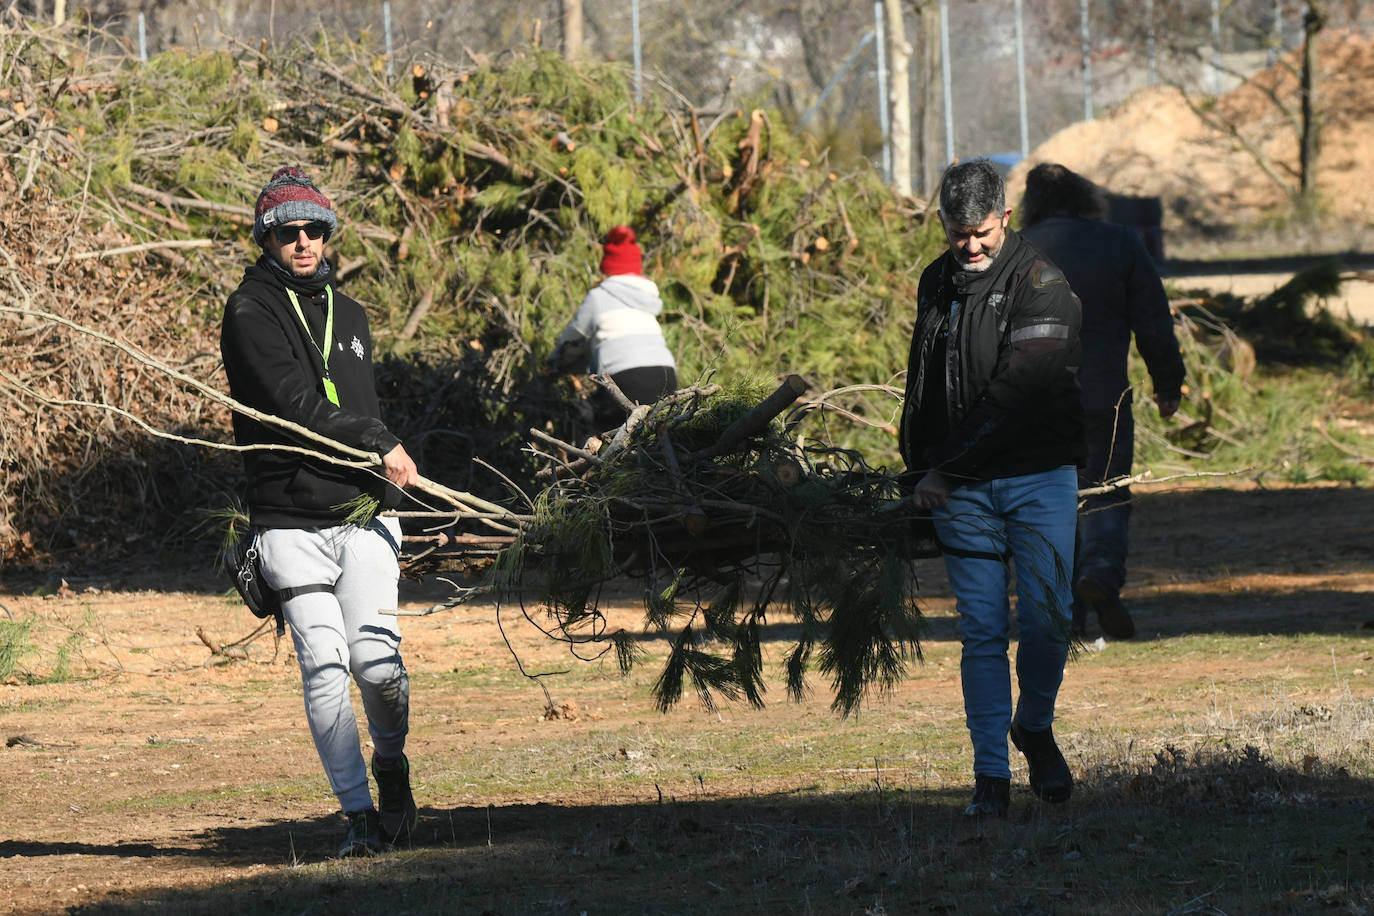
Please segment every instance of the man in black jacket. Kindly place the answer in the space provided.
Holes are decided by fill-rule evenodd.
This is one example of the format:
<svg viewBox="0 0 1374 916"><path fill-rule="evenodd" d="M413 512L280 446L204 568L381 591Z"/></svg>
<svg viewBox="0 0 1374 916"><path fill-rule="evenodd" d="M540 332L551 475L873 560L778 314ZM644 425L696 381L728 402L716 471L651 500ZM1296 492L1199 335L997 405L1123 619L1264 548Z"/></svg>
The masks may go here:
<svg viewBox="0 0 1374 916"><path fill-rule="evenodd" d="M1061 165L1042 162L1028 173L1021 211L1022 234L1063 271L1083 306L1083 369L1080 377L1086 433L1086 461L1079 473L1079 486L1089 490L1132 475L1134 422L1127 362L1132 336L1150 374L1159 416L1167 419L1179 408L1185 371L1165 289L1141 240L1132 229L1103 221L1107 208L1105 195L1094 183ZM1106 635L1124 640L1134 635L1134 622L1118 596L1125 582L1131 493L1127 486L1085 496L1079 520L1074 579L1073 627L1082 635L1091 608Z"/></svg>
<svg viewBox="0 0 1374 916"><path fill-rule="evenodd" d="M918 285L918 308L909 361L900 443L908 470L920 476L911 499L919 510L930 511L955 597L962 642L961 674L967 722L974 750L975 794L965 813L972 817L1007 816L1011 772L1007 736L1027 758L1031 791L1048 802L1066 802L1072 791L1072 775L1054 740L1051 726L1068 650L1071 564L1077 497L1076 468L1083 447L1078 386L1080 308L1062 274L1009 229L1003 179L990 161L978 159L950 166L942 179L939 214L950 249L925 269ZM1009 659L1008 559L1015 564L1019 642L1015 663L1020 694L1013 711Z"/></svg>
<svg viewBox="0 0 1374 916"><path fill-rule="evenodd" d="M409 681L399 650L397 619L379 612L397 606L401 528L395 519L374 514L362 523L349 521L360 502L393 509L403 498L402 488L418 482L418 470L399 440L381 422L373 375L371 342L366 314L359 304L333 288L333 269L322 248L339 223L332 204L299 168L280 168L262 190L255 207L254 239L264 250L226 302L220 346L232 396L245 405L341 444L380 455L380 467L342 464L313 456L308 452L331 453L329 447L296 432L234 413L235 442L244 447L248 508L265 584L280 592L302 674L307 719L326 774L348 820L348 833L339 855L368 855L408 834L417 818L404 748L408 727ZM372 772L377 782L380 812L373 804L349 693L349 674L358 684L373 745Z"/></svg>

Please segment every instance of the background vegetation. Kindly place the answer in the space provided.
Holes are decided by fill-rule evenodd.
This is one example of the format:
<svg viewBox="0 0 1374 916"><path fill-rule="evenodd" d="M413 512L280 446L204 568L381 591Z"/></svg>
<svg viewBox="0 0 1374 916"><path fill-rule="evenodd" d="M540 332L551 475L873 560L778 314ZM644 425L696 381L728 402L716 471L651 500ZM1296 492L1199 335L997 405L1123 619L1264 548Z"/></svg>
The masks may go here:
<svg viewBox="0 0 1374 916"><path fill-rule="evenodd" d="M250 238L251 205L266 176L282 163L302 163L336 201L344 221L330 248L346 290L366 304L373 318L386 415L431 479L491 496L509 495L500 479L471 462L476 457L527 483L526 429L538 426L568 439L588 430L580 407L586 386L540 372L548 347L596 276L601 234L617 221L635 225L667 304L665 326L685 383L798 373L832 406L809 436L862 451L875 467L894 464L897 400L889 387L904 369L918 273L941 247L940 232L921 203L891 195L870 167L841 171L767 105L702 110L667 89L636 102L621 65L566 61L539 49L489 60L417 59L409 72L389 78L375 39L318 32L276 53L239 43L223 50L170 49L148 60L93 54L91 35L76 27L38 31L21 24L0 30L0 54L11 77L0 184L5 190L6 324L3 347L10 419L0 433L0 540L13 567L49 563L56 557L145 554L204 540L198 512L232 503L238 486L237 459L208 449L153 439L110 410L113 406L179 436L222 442L229 428L224 413L97 342L15 311L42 308L115 333L197 378L224 387L216 358L220 305L256 252ZM1369 391L1368 343L1360 332L1306 306L1316 288L1290 290L1281 303L1236 303L1181 322L1193 379L1181 424L1145 424L1146 460L1168 470L1249 468L1297 479L1365 480L1358 442L1367 427L1339 425L1348 397ZM1292 350L1264 349L1267 340L1306 341L1302 387L1286 383ZM1265 358L1258 368L1232 361L1246 334Z"/></svg>

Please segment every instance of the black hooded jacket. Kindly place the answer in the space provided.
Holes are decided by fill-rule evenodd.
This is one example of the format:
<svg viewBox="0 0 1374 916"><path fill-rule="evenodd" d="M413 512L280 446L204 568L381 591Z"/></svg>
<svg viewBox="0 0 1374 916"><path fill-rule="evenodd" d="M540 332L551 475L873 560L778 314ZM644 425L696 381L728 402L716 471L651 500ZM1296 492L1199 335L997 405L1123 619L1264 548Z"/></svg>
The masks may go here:
<svg viewBox="0 0 1374 916"><path fill-rule="evenodd" d="M1080 362L1081 307L1060 271L1008 228L1001 252L985 272L963 271L950 251L925 268L918 287L917 319L911 346L900 436L901 453L909 471L937 470L956 480L990 480L1041 472L1065 465L1079 465L1083 454L1082 411L1077 379Z"/></svg>
<svg viewBox="0 0 1374 916"><path fill-rule="evenodd" d="M1023 229L1023 237L1062 268L1083 305L1083 369L1080 380L1085 410L1110 413L1129 395L1128 357L1132 336L1149 372L1157 397L1179 399L1186 371L1176 336L1167 294L1145 248L1134 230L1107 222L1056 213Z"/></svg>
<svg viewBox="0 0 1374 916"><path fill-rule="evenodd" d="M326 398L324 361L318 346L324 343L331 271L312 279L297 279L268 261L267 254L247 269L241 283L226 301L221 332L221 351L232 397L251 408L287 420L342 444L384 455L401 442L382 423L373 374L371 341L366 314L359 303L333 289L334 319L327 375L337 388L338 407ZM401 491L368 470L345 467L287 451L251 450L243 453L248 480L247 501L252 524L263 527L310 528L341 524L350 512L346 504L365 492L381 500L383 508L395 508L403 497ZM327 453L328 448L235 412L232 418L237 444L289 444ZM286 291L289 286L296 294L308 333Z"/></svg>

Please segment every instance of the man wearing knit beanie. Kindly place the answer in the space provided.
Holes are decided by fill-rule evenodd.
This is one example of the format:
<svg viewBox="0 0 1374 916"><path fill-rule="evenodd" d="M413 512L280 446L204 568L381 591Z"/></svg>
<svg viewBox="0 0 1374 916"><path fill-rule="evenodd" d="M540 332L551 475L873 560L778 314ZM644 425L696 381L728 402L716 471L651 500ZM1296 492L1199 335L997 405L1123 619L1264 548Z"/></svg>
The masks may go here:
<svg viewBox="0 0 1374 916"><path fill-rule="evenodd" d="M289 166L278 169L261 192L255 207L254 236L259 245L263 245L268 232L279 226L297 221L318 222L331 234L337 229L337 217L329 199L318 190L308 176L298 167Z"/></svg>
<svg viewBox="0 0 1374 916"><path fill-rule="evenodd" d="M630 401L649 405L677 389L675 358L667 346L657 320L664 307L656 284L642 273L643 256L632 228L618 224L606 234L600 266L603 280L588 292L574 317L558 337L548 363L554 372L588 371L609 377ZM625 420L624 410L602 392L592 398L597 423L606 429Z"/></svg>
<svg viewBox="0 0 1374 916"><path fill-rule="evenodd" d="M263 250L225 305L220 346L232 396L246 406L302 427L335 442L381 456L373 469L349 467L316 441L299 438L283 427L235 412L232 419L236 443L245 447L246 502L263 583L280 594L284 623L289 624L302 675L307 720L327 778L348 820L348 832L339 855L369 855L405 838L418 820L404 747L408 731L409 681L399 650L397 618L380 612L397 606L401 531L397 519L376 514L364 524L349 520L358 501L375 501L379 511L400 505L404 488L418 482L418 471L399 439L382 423L373 374L370 329L362 305L333 288L334 272L323 246L339 225L335 207L300 168L289 166L277 170L258 196L252 235ZM374 807L350 696L349 673L359 688L374 750L371 768L378 787L378 805Z"/></svg>

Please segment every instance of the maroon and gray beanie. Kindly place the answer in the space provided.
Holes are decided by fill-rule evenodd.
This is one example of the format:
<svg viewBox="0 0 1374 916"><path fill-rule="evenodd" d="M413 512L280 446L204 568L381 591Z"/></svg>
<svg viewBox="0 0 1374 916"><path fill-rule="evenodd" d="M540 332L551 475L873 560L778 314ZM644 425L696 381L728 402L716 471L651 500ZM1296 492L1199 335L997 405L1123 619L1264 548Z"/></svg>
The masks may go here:
<svg viewBox="0 0 1374 916"><path fill-rule="evenodd" d="M256 203L253 230L255 240L261 245L272 227L299 220L319 221L328 225L331 234L337 229L338 219L330 200L318 190L303 170L295 166L279 168L262 190Z"/></svg>

